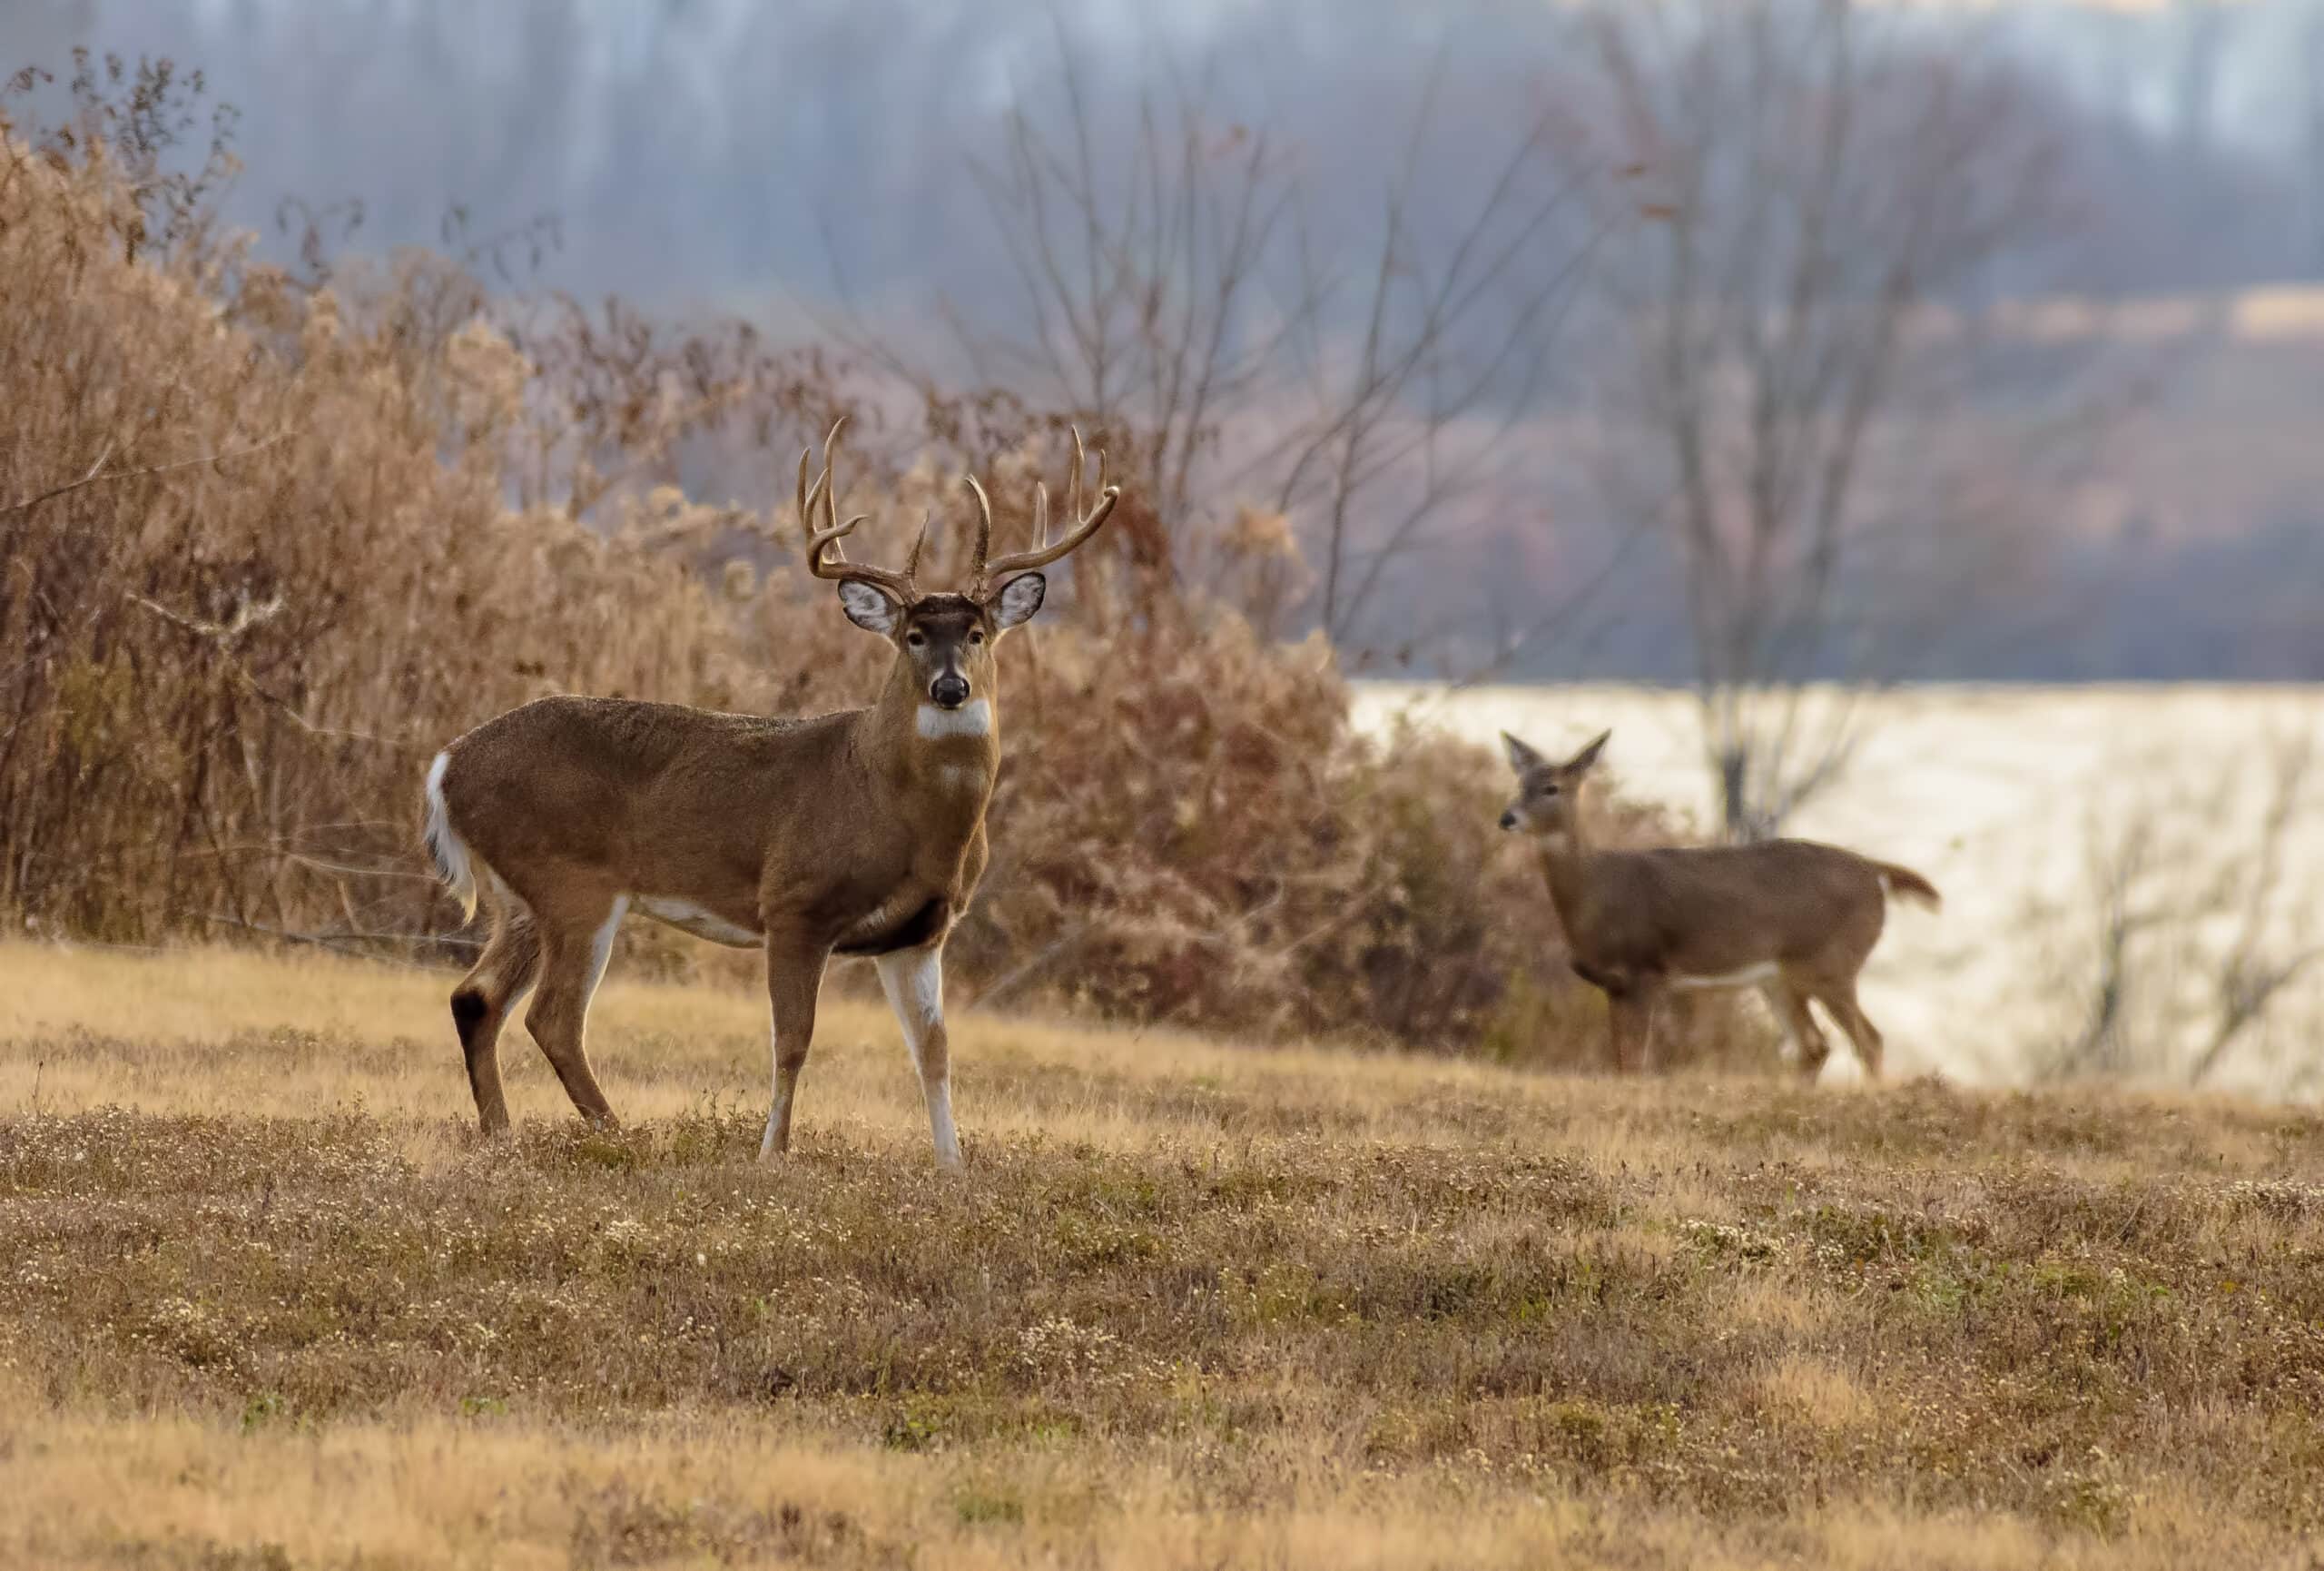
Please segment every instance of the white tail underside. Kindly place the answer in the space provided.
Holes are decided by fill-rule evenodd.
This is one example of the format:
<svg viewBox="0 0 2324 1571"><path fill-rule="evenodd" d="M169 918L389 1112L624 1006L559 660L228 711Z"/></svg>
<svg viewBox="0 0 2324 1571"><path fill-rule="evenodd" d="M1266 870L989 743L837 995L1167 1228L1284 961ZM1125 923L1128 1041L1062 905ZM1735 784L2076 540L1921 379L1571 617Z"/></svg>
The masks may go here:
<svg viewBox="0 0 2324 1571"><path fill-rule="evenodd" d="M448 763L448 753L438 753L427 775L425 789L426 806L425 838L439 876L469 917L473 917L477 902L476 878L468 848L450 825L442 783Z"/></svg>

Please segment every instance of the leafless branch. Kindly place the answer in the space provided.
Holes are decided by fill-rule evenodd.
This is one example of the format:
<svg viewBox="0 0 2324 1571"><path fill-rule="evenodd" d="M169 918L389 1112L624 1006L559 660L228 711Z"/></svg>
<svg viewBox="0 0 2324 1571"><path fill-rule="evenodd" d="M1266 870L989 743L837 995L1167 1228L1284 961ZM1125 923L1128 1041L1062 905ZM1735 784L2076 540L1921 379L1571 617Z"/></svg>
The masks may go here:
<svg viewBox="0 0 2324 1571"><path fill-rule="evenodd" d="M1604 226L1587 212L1588 169L1561 155L1561 120L1531 105L1505 144L1486 148L1475 195L1448 202L1425 183L1446 80L1442 59L1429 70L1374 229L1320 238L1291 156L1265 129L1228 114L1207 83L1166 66L1157 85L1118 107L1107 103L1060 29L1057 97L1049 110L1013 110L996 152L970 164L1012 284L1008 321L947 298L939 308L967 365L1025 398L1137 438L1130 493L1164 521L1172 548L1214 538L1244 505L1286 516L1315 567L1311 616L1340 643L1355 639L1400 568L1491 510L1511 488L1492 468L1543 392L1550 358ZM891 343L866 356L925 389L935 380ZM1349 275L1333 259L1362 251L1364 267ZM1266 601L1281 588L1272 579L1251 593Z"/></svg>
<svg viewBox="0 0 2324 1571"><path fill-rule="evenodd" d="M88 470L81 478L0 508L0 517L26 512L41 505L95 485L124 479L157 475L204 465L217 465L264 451L295 436L298 432L287 430L261 441L241 448L162 464L126 469L107 469L103 467L113 450L109 442Z"/></svg>
<svg viewBox="0 0 2324 1571"><path fill-rule="evenodd" d="M233 618L222 625L177 612L136 594L125 596L131 603L213 645L238 682L262 702L274 708L303 730L313 736L399 748L409 747L409 742L321 724L309 717L298 705L269 689L232 651L231 646L246 633L270 621L283 609L284 601L278 596L255 605L246 600L239 604Z"/></svg>
<svg viewBox="0 0 2324 1571"><path fill-rule="evenodd" d="M373 959L380 958L369 945L388 945L427 948L444 946L480 951L483 942L447 934L427 935L406 933L340 931L300 932L226 914L212 913L200 914L197 919L216 925L252 933L284 943L317 947Z"/></svg>

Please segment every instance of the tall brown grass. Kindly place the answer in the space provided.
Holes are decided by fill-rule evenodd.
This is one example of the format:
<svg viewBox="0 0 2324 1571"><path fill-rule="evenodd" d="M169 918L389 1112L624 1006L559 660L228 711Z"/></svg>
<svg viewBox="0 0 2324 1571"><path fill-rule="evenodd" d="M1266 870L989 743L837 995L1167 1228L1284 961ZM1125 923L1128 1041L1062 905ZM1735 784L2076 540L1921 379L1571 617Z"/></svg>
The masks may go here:
<svg viewBox="0 0 2324 1571"><path fill-rule="evenodd" d="M697 329L488 286L492 246L360 260L310 243L294 267L268 263L216 217L233 165L222 123L204 142L198 81L83 61L67 116L46 128L0 124L0 386L9 390L0 475L0 909L27 928L140 944L191 934L293 936L343 948L434 938L451 917L413 848L418 777L442 743L497 711L550 690L622 694L766 712L813 712L862 701L886 653L851 629L787 562L793 519L687 496L681 459L779 482L783 459L862 390L822 351L772 352L739 324ZM1595 1060L1592 1005L1561 984L1552 918L1531 868L1494 837L1501 767L1482 753L1413 735L1375 743L1355 735L1332 649L1255 634L1297 564L1288 531L1240 530L1194 572L1177 523L1134 499L1005 676L1009 757L992 819L997 860L955 950L972 997L1068 1003L1121 1019ZM994 395L929 401L913 430L874 418L851 506L908 518L954 497L961 468L986 475L1018 528L1037 474L1059 470L1064 418Z"/></svg>

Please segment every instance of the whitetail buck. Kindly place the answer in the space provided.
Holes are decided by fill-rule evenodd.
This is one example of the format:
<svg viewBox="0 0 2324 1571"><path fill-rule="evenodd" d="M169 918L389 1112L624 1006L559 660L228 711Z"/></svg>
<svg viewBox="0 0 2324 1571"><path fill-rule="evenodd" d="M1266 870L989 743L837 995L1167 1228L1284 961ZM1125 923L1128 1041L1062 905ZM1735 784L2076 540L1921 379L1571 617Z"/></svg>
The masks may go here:
<svg viewBox="0 0 2324 1571"><path fill-rule="evenodd" d="M508 1125L496 1042L517 1003L538 986L525 1022L585 1118L615 1121L584 1052L584 1021L621 920L632 909L716 944L764 947L773 1019L773 1097L761 1156L787 1150L797 1081L808 1054L823 972L832 954L872 956L920 1076L939 1162L959 1166L942 1007L941 948L988 863L985 817L1000 756L996 642L1039 609L1047 586L1039 571L1091 538L1118 501L1099 454L1096 503L1082 512L1083 449L1076 433L1069 530L1049 544L1046 489L1036 487L1034 548L992 560L990 502L971 476L979 519L967 593L921 593L914 582L927 526L901 572L848 561L841 543L863 518L836 521L835 424L813 485L803 452L796 499L811 571L833 581L848 618L892 642L895 661L873 706L805 719L724 714L665 704L557 696L522 706L462 736L436 758L427 779L427 837L441 875L472 915L480 882L494 905L490 941L450 1000L481 1125L489 1133Z"/></svg>
<svg viewBox="0 0 2324 1571"><path fill-rule="evenodd" d="M1612 1055L1620 1072L1645 1067L1656 1007L1667 991L1758 985L1811 1080L1830 1051L1809 1007L1819 1001L1850 1039L1868 1076L1881 1072L1883 1041L1856 998L1856 978L1883 930L1888 893L1939 905L1938 891L1917 873L1827 845L1789 839L1727 847L1594 851L1588 843L1581 801L1583 786L1611 734L1606 732L1561 765L1503 732L1509 760L1520 780L1519 795L1502 815L1502 827L1532 836L1568 943L1572 970L1608 995Z"/></svg>

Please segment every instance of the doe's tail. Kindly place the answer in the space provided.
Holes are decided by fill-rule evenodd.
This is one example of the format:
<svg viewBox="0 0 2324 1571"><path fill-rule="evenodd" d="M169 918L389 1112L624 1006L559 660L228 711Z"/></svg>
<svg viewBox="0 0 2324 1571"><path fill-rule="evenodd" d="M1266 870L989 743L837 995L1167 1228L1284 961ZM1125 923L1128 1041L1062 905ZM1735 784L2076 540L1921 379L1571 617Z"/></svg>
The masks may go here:
<svg viewBox="0 0 2324 1571"><path fill-rule="evenodd" d="M1935 886L1921 874L1898 865L1875 861L1872 865L1885 889L1894 897L1915 902L1933 911L1942 908L1942 897Z"/></svg>
<svg viewBox="0 0 2324 1571"><path fill-rule="evenodd" d="M477 885L469 849L451 825L442 784L449 760L448 751L437 755L427 776L425 788L425 840L438 874L452 896L462 904L465 921L474 918L478 899Z"/></svg>

